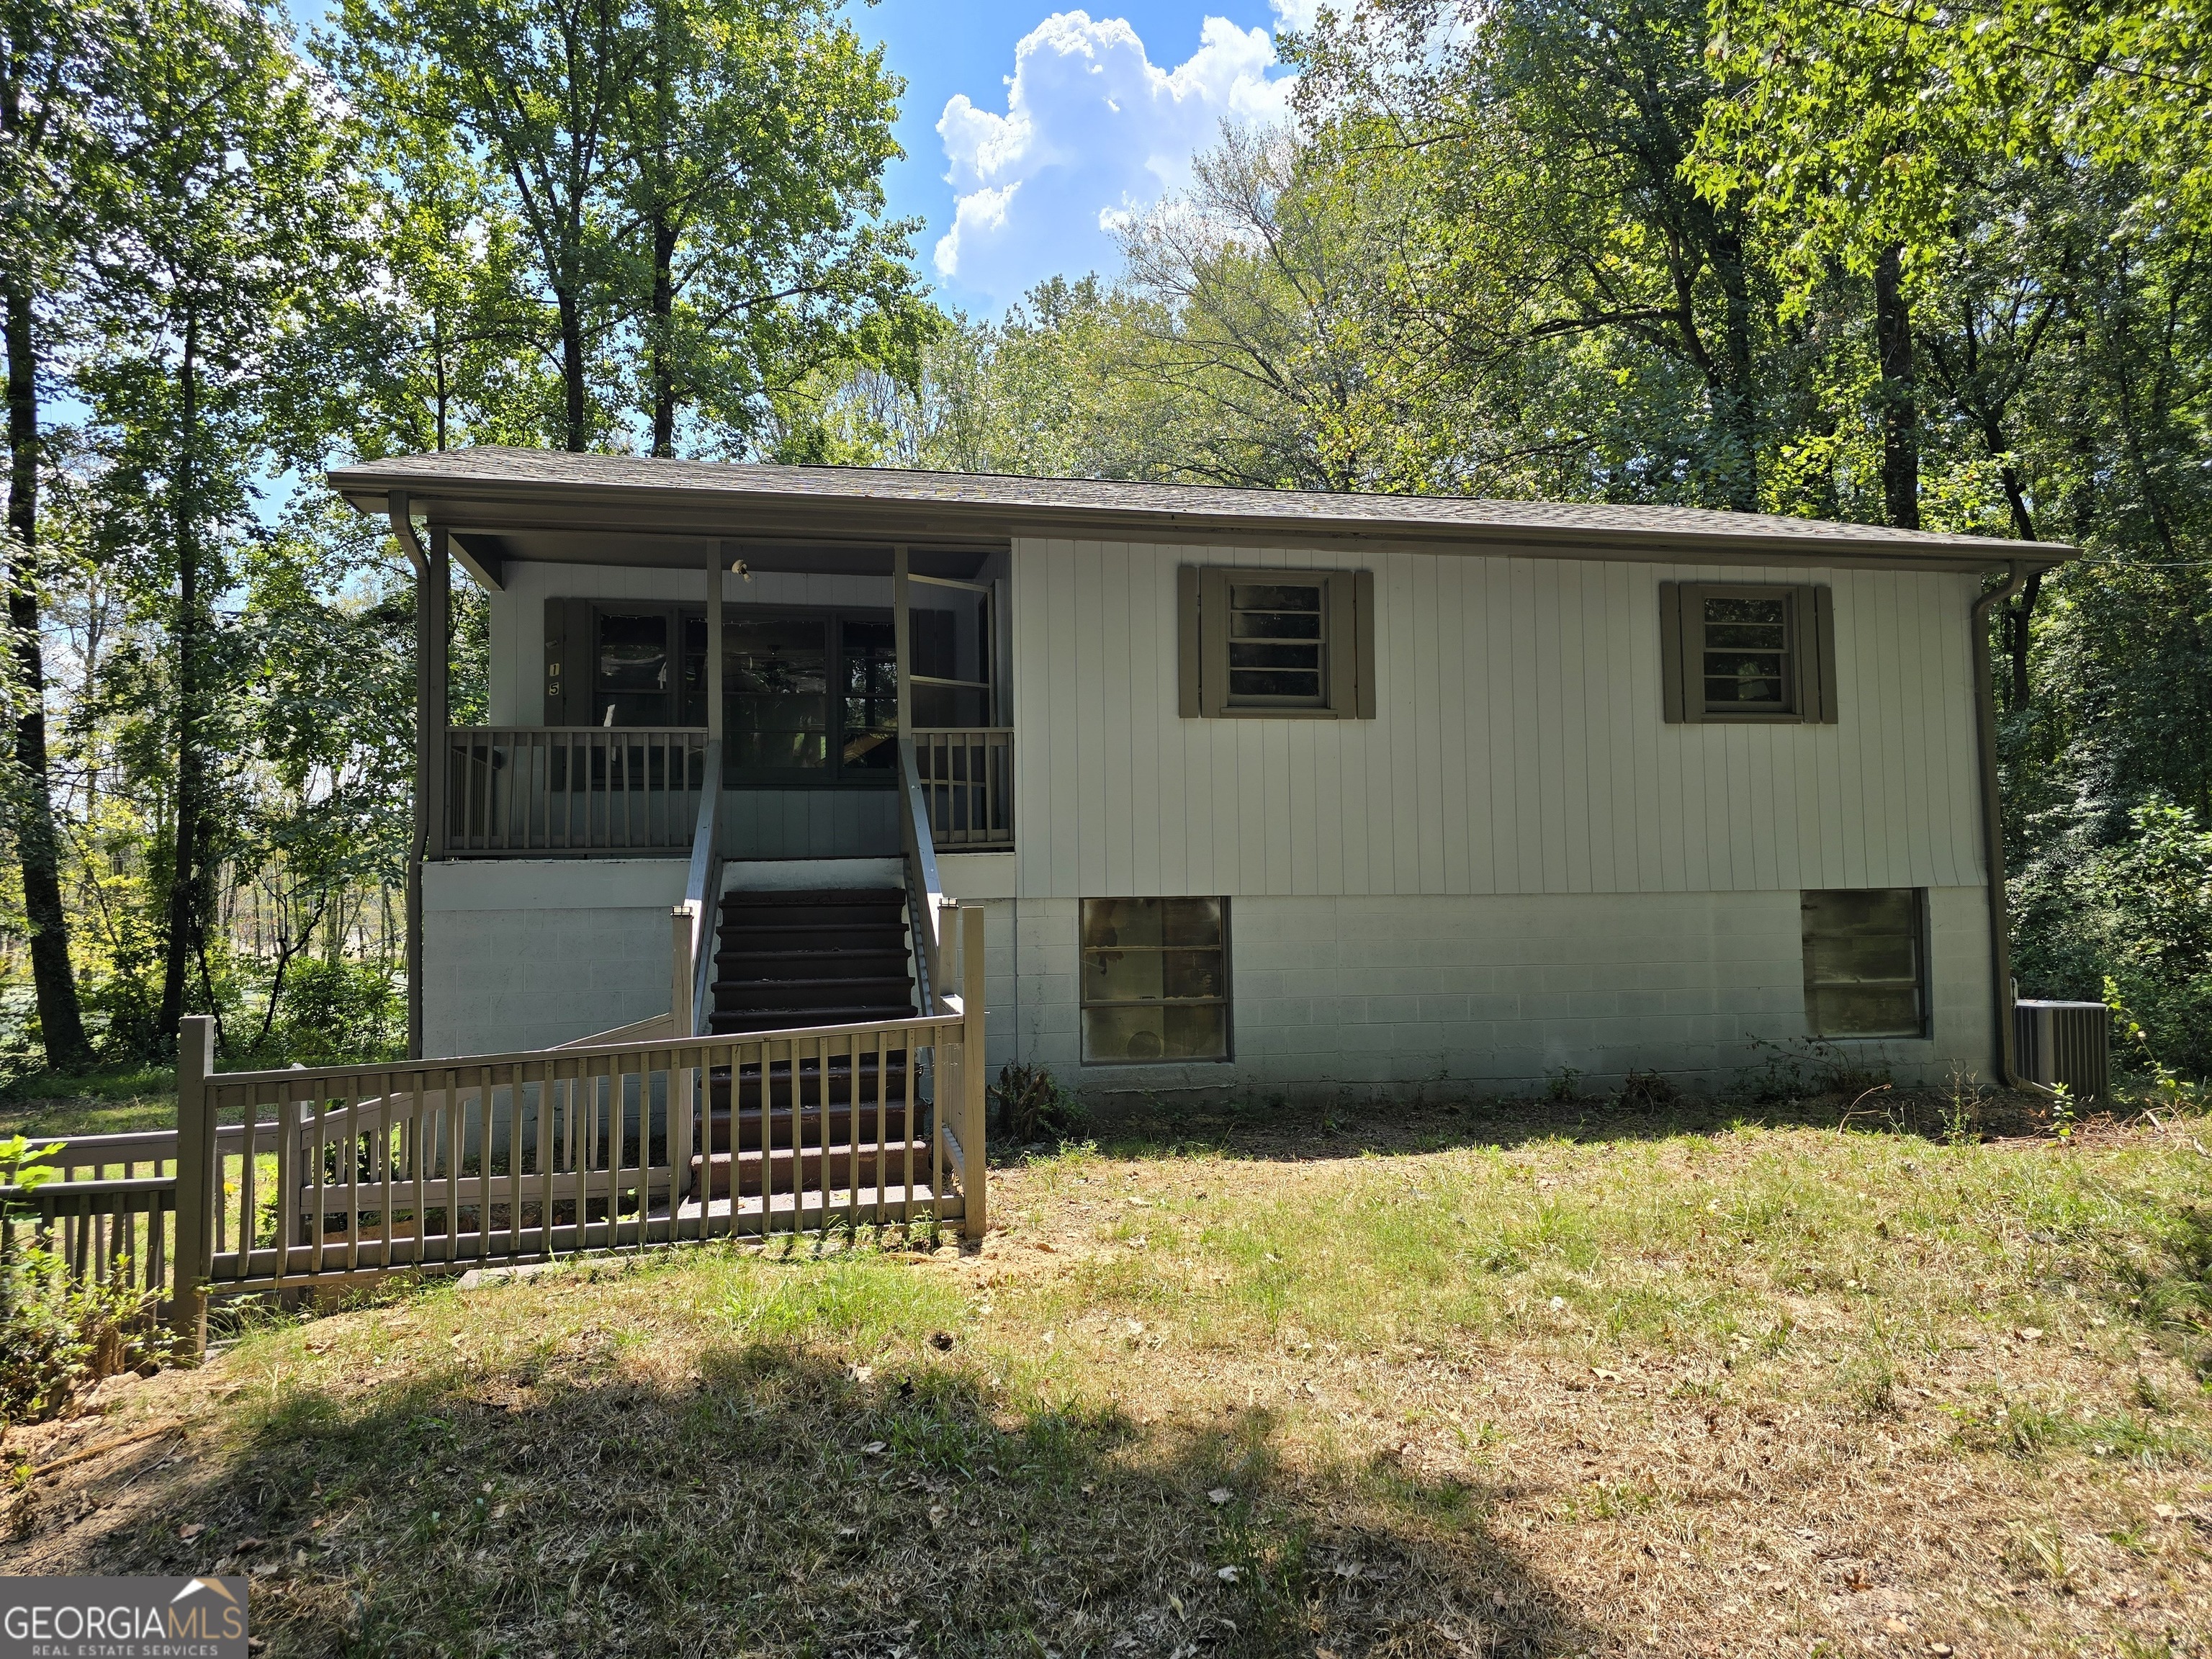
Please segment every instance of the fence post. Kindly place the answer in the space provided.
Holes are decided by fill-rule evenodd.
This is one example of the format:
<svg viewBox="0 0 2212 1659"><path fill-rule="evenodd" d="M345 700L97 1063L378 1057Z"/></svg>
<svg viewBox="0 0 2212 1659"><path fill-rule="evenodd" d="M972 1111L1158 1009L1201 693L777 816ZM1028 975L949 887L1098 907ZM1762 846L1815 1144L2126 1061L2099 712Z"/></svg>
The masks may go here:
<svg viewBox="0 0 2212 1659"><path fill-rule="evenodd" d="M966 1163L966 1189L963 1193L963 1235L969 1239L982 1240L987 1229L987 1073L986 1070L983 913L980 904L962 905L960 963L963 1004L963 1103L960 1139Z"/></svg>
<svg viewBox="0 0 2212 1659"><path fill-rule="evenodd" d="M672 1067L668 1071L665 1135L671 1169L669 1191L670 1239L676 1238L676 1211L686 1194L694 1143L694 1081L691 1071ZM696 1036L696 959L700 911L689 899L675 906L672 914L672 1039L679 1040Z"/></svg>
<svg viewBox="0 0 2212 1659"><path fill-rule="evenodd" d="M176 1232L173 1263L172 1330L197 1356L205 1352L207 1334L207 1280L212 1267L212 1206L216 1200L218 1155L213 1115L208 1105L206 1083L214 1068L215 1021L210 1016L187 1015L180 1021L177 1067L178 1124L175 1188ZM249 1113L245 1140L246 1158L253 1158L253 1133ZM248 1249L252 1218L246 1224Z"/></svg>

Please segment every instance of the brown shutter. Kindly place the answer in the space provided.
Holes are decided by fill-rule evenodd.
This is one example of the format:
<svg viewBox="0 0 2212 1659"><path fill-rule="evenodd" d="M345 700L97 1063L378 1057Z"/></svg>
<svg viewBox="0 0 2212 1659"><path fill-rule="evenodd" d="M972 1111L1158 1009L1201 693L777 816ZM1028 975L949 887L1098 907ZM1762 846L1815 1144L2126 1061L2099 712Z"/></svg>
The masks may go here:
<svg viewBox="0 0 2212 1659"><path fill-rule="evenodd" d="M1346 572L1325 578L1328 625L1326 695L1328 711L1339 719L1354 718L1361 665L1353 575Z"/></svg>
<svg viewBox="0 0 2212 1659"><path fill-rule="evenodd" d="M1182 566L1177 569L1178 712L1181 718L1194 719L1200 715L1201 658L1200 622L1200 571L1196 567Z"/></svg>
<svg viewBox="0 0 2212 1659"><path fill-rule="evenodd" d="M1377 660L1376 643L1376 584L1373 570L1361 569L1353 574L1355 643L1358 653L1356 718L1372 720L1377 717Z"/></svg>
<svg viewBox="0 0 2212 1659"><path fill-rule="evenodd" d="M1690 585L1663 581L1658 586L1662 707L1662 720L1667 723L1702 723L1703 697L1693 671L1697 659L1685 618L1698 617L1693 589Z"/></svg>
<svg viewBox="0 0 2212 1659"><path fill-rule="evenodd" d="M1828 586L1816 586L1805 590L1808 600L1800 609L1810 611L1811 627L1806 630L1804 655L1811 672L1812 693L1803 704L1807 721L1828 724L1838 722L1832 593Z"/></svg>
<svg viewBox="0 0 2212 1659"><path fill-rule="evenodd" d="M1199 571L1199 641L1201 667L1200 679L1200 714L1205 718L1219 718L1226 712L1228 687L1228 572L1211 568Z"/></svg>

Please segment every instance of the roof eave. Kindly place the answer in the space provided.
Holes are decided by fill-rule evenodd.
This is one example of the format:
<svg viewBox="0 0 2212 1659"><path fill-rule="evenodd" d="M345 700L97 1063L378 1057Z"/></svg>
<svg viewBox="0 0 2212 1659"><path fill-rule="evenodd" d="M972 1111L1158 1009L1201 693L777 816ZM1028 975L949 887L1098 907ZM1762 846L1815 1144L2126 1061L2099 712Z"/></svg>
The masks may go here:
<svg viewBox="0 0 2212 1659"><path fill-rule="evenodd" d="M405 490L431 522L495 532L501 520L483 516L485 507L537 507L538 511L505 522L576 525L594 504L607 509L608 528L689 536L820 537L1010 541L1018 536L1227 544L1395 548L1440 552L1506 548L1539 556L1618 560L1986 571L2019 563L2049 569L2074 556L2067 544L1966 538L1901 543L1808 532L1732 534L1674 529L1430 523L1275 514L1221 514L1112 507L999 503L783 491L738 491L667 485L452 477L368 465L331 471L326 481L362 514L381 516L392 490Z"/></svg>

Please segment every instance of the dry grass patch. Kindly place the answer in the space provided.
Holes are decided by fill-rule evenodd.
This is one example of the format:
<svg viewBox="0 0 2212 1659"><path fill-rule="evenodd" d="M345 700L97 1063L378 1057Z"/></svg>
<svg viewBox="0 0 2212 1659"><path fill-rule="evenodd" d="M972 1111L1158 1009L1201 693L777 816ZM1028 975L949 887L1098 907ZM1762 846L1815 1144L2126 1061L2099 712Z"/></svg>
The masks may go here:
<svg viewBox="0 0 2212 1659"><path fill-rule="evenodd" d="M1412 1112L1356 1135L1255 1113L1033 1161L994 1179L1000 1230L978 1254L903 1252L869 1239L606 1262L470 1292L430 1285L318 1320L267 1320L202 1371L128 1385L117 1411L9 1449L37 1458L164 1415L189 1425L32 1484L17 1504L5 1571L248 1570L271 1652L945 1654L2185 1654L2212 1643L2212 1412L2204 1387L2212 1237L2200 1127L2094 1128L2064 1144L1589 1115L1567 1135L1527 1108Z"/></svg>

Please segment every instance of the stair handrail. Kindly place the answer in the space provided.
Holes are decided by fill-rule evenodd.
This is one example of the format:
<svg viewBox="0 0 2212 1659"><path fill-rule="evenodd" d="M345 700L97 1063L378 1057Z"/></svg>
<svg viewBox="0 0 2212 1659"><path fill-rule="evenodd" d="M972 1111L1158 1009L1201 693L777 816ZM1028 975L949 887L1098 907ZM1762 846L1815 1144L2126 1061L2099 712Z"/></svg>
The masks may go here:
<svg viewBox="0 0 2212 1659"><path fill-rule="evenodd" d="M722 865L719 827L721 797L721 739L710 738L704 749L702 797L693 837L683 908L690 912L689 960L678 982L690 987L690 1023L678 1035L696 1035L708 1030L712 1006L714 947L718 936L720 890Z"/></svg>
<svg viewBox="0 0 2212 1659"><path fill-rule="evenodd" d="M906 811L902 815L902 847L915 915L916 954L922 1010L930 1014L952 1012L939 988L943 985L939 912L945 899L913 738L903 734L897 739Z"/></svg>

